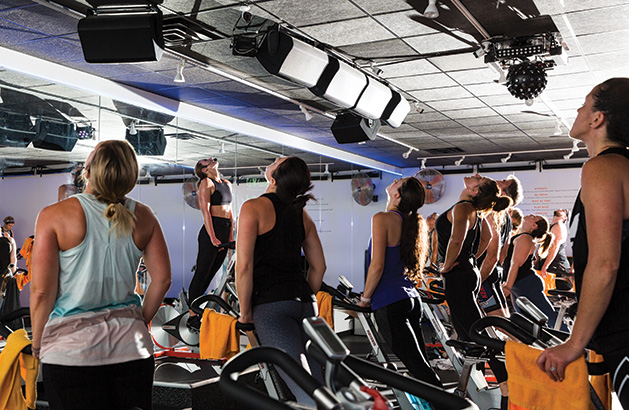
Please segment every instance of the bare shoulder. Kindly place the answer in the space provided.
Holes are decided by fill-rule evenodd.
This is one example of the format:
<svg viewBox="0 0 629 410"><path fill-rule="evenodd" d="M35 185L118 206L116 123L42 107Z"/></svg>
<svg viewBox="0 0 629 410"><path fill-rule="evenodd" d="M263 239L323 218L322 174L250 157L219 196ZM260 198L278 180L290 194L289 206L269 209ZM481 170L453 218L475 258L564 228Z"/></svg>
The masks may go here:
<svg viewBox="0 0 629 410"><path fill-rule="evenodd" d="M146 222L153 221L157 219L154 212L150 206L140 202L136 201L135 210L135 214L137 219L141 222Z"/></svg>
<svg viewBox="0 0 629 410"><path fill-rule="evenodd" d="M246 200L241 207L240 212L248 212L255 213L264 211L273 207L271 200L265 197L259 197Z"/></svg>
<svg viewBox="0 0 629 410"><path fill-rule="evenodd" d="M68 198L45 207L40 212L38 216L38 220L56 220L60 219L67 221L78 215L82 215L82 208L78 199L74 198Z"/></svg>

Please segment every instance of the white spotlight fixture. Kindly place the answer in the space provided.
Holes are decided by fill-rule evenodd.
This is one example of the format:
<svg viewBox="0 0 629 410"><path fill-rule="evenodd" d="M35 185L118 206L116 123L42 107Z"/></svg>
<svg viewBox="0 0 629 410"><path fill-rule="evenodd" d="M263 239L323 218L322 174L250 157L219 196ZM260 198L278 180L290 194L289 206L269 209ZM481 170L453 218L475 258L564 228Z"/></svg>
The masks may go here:
<svg viewBox="0 0 629 410"><path fill-rule="evenodd" d="M383 72L383 71L380 67L376 66L374 62L372 60L369 64L370 68L374 73L377 76L381 76Z"/></svg>
<svg viewBox="0 0 629 410"><path fill-rule="evenodd" d="M435 19L439 17L439 12L437 6L436 7L437 0L429 0L429 3L423 14L424 17L432 19Z"/></svg>
<svg viewBox="0 0 629 410"><path fill-rule="evenodd" d="M578 141L577 140L573 140L573 146L571 150L572 153L578 152L580 149L578 145Z"/></svg>
<svg viewBox="0 0 629 410"><path fill-rule="evenodd" d="M306 121L310 121L313 117L312 113L309 112L303 105L299 105L300 111L304 114L305 118Z"/></svg>
<svg viewBox="0 0 629 410"><path fill-rule="evenodd" d="M564 161L565 160L569 160L572 156L574 153L572 150L571 152L563 156Z"/></svg>
<svg viewBox="0 0 629 410"><path fill-rule="evenodd" d="M129 127L129 135L137 135L138 132L136 128L136 124L137 120L133 119L130 124Z"/></svg>
<svg viewBox="0 0 629 410"><path fill-rule="evenodd" d="M0 87L0 104L4 103L3 102L3 101L1 94L1 90L2 90Z"/></svg>
<svg viewBox="0 0 629 410"><path fill-rule="evenodd" d="M180 59L177 66L176 74L174 78L174 82L181 83L185 82L185 79L183 74L183 70L185 66L185 61L184 59Z"/></svg>
<svg viewBox="0 0 629 410"><path fill-rule="evenodd" d="M226 143L222 142L220 144L219 152L220 154L224 154L226 152L225 149L225 144Z"/></svg>
<svg viewBox="0 0 629 410"><path fill-rule="evenodd" d="M511 159L512 153L508 153L507 157L501 158L501 162L504 163L505 163Z"/></svg>
<svg viewBox="0 0 629 410"><path fill-rule="evenodd" d="M421 160L421 164L420 169L422 169L422 170L426 168L426 163L427 159L425 158L424 158Z"/></svg>
<svg viewBox="0 0 629 410"><path fill-rule="evenodd" d="M416 100L412 100L413 108L417 113L422 114L424 111L424 109L420 106L418 101Z"/></svg>
<svg viewBox="0 0 629 410"><path fill-rule="evenodd" d="M413 150L413 148L410 148L407 152L403 153L402 156L404 159L408 159Z"/></svg>
<svg viewBox="0 0 629 410"><path fill-rule="evenodd" d="M555 129L553 133L553 135L561 135L563 134L563 130L561 128L561 119L559 118L558 117L555 125Z"/></svg>
<svg viewBox="0 0 629 410"><path fill-rule="evenodd" d="M455 161L454 163L456 166L460 166L464 160L465 158L465 156L462 156L460 159Z"/></svg>

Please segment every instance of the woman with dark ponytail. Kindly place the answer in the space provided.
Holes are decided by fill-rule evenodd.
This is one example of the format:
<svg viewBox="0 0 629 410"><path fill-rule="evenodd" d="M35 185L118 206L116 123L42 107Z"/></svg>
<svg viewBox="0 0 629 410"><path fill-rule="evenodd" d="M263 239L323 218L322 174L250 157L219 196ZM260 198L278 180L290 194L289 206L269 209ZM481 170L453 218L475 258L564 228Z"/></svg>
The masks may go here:
<svg viewBox="0 0 629 410"><path fill-rule="evenodd" d="M221 244L233 241L233 216L231 204L232 200L231 184L225 179L221 178L218 168L219 164L217 158L200 159L195 166L195 174L199 179L197 183L198 199L203 219L203 224L198 235L198 249L195 272L189 284L188 297L190 303L205 293L216 273L221 267L226 255L226 248L218 248ZM190 311L190 322L193 327L198 326L198 319L192 311Z"/></svg>
<svg viewBox="0 0 629 410"><path fill-rule="evenodd" d="M440 271L444 277L446 298L457 334L458 339L470 341L469 331L473 323L484 316L477 302L477 296L480 289L480 272L476 265L475 255L479 248L481 224L487 224L485 216L492 211L499 212L509 207L512 202L508 196L500 196L500 190L497 182L489 178L477 174L464 178L464 187L457 203L438 217L435 225L438 233L438 259L441 264ZM506 383L507 375L504 363L492 357L489 364L499 383L502 396L501 408L506 408L508 392Z"/></svg>
<svg viewBox="0 0 629 410"><path fill-rule="evenodd" d="M239 215L237 244L236 283L241 313L239 321L243 323L254 323L261 344L282 349L307 368L316 379L322 381L320 366L314 361L306 360L305 344L308 338L302 327L302 319L317 315L317 306L314 294L319 290L326 267L322 248L314 222L304 207L313 196L308 192L313 188L308 168L304 161L296 157L282 157L266 168L265 176L268 182L266 192L260 197L246 201L242 206ZM314 400L280 370L282 376L299 403L315 405ZM305 278L303 273L301 259L302 249L310 267Z"/></svg>
<svg viewBox="0 0 629 410"><path fill-rule="evenodd" d="M365 307L372 306L380 330L392 350L415 378L442 388L440 380L428 363L420 324L422 313L421 299L415 287L421 276L427 256L428 242L427 223L417 211L425 203L425 191L423 185L415 178L395 179L386 189L388 197L386 211L375 214L372 219L372 233L369 244L368 270L364 290L359 305Z"/></svg>
<svg viewBox="0 0 629 410"><path fill-rule="evenodd" d="M535 271L533 267L533 259L536 249L540 258L544 258L547 254L553 239L552 233L550 233L548 220L543 216L530 214L523 218L519 234L512 237L509 245L504 263L504 271L508 272L506 282L503 286L503 291L507 297L511 293L513 301L520 296L525 296L537 307L548 316L548 326L554 326L557 319L557 314L552 305L544 293L544 284L542 279ZM567 327L562 324L562 330L567 331ZM516 304L515 309L519 310Z"/></svg>
<svg viewBox="0 0 629 410"><path fill-rule="evenodd" d="M591 345L598 353L603 355L605 365L611 376L614 389L622 407L629 410L629 365L629 314L629 229L629 78L610 78L598 85L586 96L584 104L579 108L570 133L571 137L585 143L590 159L583 165L581 177L582 187L572 211L572 220L577 227L573 247L575 283L579 306L570 338L561 345L545 350L538 359L538 365L553 381L563 381L565 366L583 355L586 345Z"/></svg>

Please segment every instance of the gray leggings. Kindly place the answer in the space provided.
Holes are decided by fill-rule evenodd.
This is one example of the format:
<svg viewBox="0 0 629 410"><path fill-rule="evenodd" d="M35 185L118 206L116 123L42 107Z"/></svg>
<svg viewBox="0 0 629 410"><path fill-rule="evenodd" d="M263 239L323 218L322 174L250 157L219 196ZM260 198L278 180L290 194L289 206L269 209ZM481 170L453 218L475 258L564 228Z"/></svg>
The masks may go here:
<svg viewBox="0 0 629 410"><path fill-rule="evenodd" d="M315 316L314 302L303 302L292 300L287 300L256 305L253 309L253 320L261 345L275 347L285 351L299 363L303 364L303 360L306 356L305 345L308 339L302 327L303 318ZM278 368L280 375L296 398L299 403L315 406L314 400L309 396L289 377L282 370ZM308 365L313 378L323 383L320 365L308 357Z"/></svg>

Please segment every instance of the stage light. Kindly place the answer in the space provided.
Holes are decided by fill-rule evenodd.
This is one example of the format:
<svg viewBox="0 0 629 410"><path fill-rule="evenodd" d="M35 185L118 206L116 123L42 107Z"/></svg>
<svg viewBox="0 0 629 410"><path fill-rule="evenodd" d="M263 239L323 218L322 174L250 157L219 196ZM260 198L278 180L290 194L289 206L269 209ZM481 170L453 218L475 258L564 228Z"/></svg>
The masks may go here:
<svg viewBox="0 0 629 410"><path fill-rule="evenodd" d="M504 163L508 162L511 159L512 155L510 152L506 157L502 158L501 157L501 162Z"/></svg>
<svg viewBox="0 0 629 410"><path fill-rule="evenodd" d="M423 14L424 17L431 19L435 19L439 17L439 13L438 9L436 5L437 0L429 0L429 3Z"/></svg>
<svg viewBox="0 0 629 410"><path fill-rule="evenodd" d="M177 66L176 73L176 74L173 81L178 83L182 83L185 82L185 77L184 79L183 71L185 67L185 60L181 59L180 59Z"/></svg>
<svg viewBox="0 0 629 410"><path fill-rule="evenodd" d="M462 156L460 159L455 161L454 163L456 166L460 166L464 160L465 158L465 156Z"/></svg>
<svg viewBox="0 0 629 410"><path fill-rule="evenodd" d="M367 85L368 81L366 75L348 64L328 55L328 63L314 87L310 87L310 91L314 94L327 100L345 109L350 108L355 106L359 97Z"/></svg>
<svg viewBox="0 0 629 410"><path fill-rule="evenodd" d="M385 108L381 116L381 120L389 125L394 128L396 128L400 126L410 111L410 105L406 99L401 96L401 94L393 90L391 99Z"/></svg>
<svg viewBox="0 0 629 410"><path fill-rule="evenodd" d="M258 51L256 57L268 72L309 88L315 86L321 76L329 61L327 53L298 39L293 37L282 31L276 30L269 30Z"/></svg>
<svg viewBox="0 0 629 410"><path fill-rule="evenodd" d="M220 154L224 154L226 152L225 148L225 144L226 143L222 142L220 144L219 152Z"/></svg>
<svg viewBox="0 0 629 410"><path fill-rule="evenodd" d="M510 66L507 76L507 87L510 93L517 98L525 100L530 100L538 96L545 89L547 82L547 77L544 64L539 62L532 62L526 61L519 64Z"/></svg>
<svg viewBox="0 0 629 410"><path fill-rule="evenodd" d="M559 118L558 117L555 126L555 130L553 133L553 135L561 135L563 134L563 130L561 128L561 119Z"/></svg>
<svg viewBox="0 0 629 410"><path fill-rule="evenodd" d="M367 77L368 82L367 86L361 95L354 108L354 111L360 115L370 119L379 119L393 96L392 91L388 86L374 79Z"/></svg>
<svg viewBox="0 0 629 410"><path fill-rule="evenodd" d="M426 163L427 159L425 158L424 158L421 160L421 164L420 169L422 169L422 170L426 168Z"/></svg>
<svg viewBox="0 0 629 410"><path fill-rule="evenodd" d="M132 119L129 125L128 131L129 135L137 135L138 132L136 128L136 121L138 120Z"/></svg>
<svg viewBox="0 0 629 410"><path fill-rule="evenodd" d="M410 156L413 150L411 147L407 152L403 153L402 156L404 159L408 159Z"/></svg>

